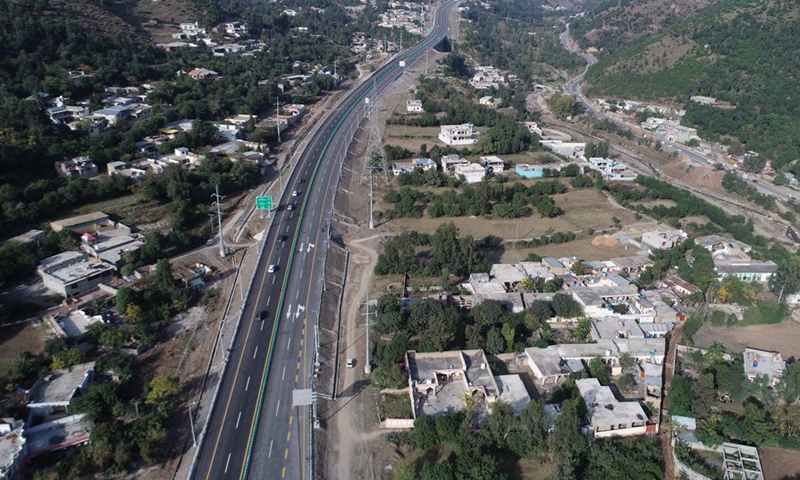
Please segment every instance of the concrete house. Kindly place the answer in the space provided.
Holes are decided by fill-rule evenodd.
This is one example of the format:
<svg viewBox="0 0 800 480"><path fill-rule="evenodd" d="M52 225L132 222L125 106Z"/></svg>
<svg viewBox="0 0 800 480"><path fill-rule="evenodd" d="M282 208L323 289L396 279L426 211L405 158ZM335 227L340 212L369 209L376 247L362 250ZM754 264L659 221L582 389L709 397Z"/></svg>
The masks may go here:
<svg viewBox="0 0 800 480"><path fill-rule="evenodd" d="M454 169L454 173L457 177L462 178L467 184L477 183L481 182L484 178L486 174L486 169L480 165L475 163L471 163L466 165L456 165Z"/></svg>
<svg viewBox="0 0 800 480"><path fill-rule="evenodd" d="M52 371L37 381L28 393L27 398L27 406L31 412L37 416L48 415L56 411L66 411L72 399L80 393L84 392L94 377L94 361L76 365L66 369Z"/></svg>
<svg viewBox="0 0 800 480"><path fill-rule="evenodd" d="M84 253L68 251L41 260L38 273L42 279L44 285L47 289L64 297L69 298L80 295L94 288L99 284L113 277L115 268L107 263L97 260L92 260Z"/></svg>
<svg viewBox="0 0 800 480"><path fill-rule="evenodd" d="M412 160L412 162L415 168L419 168L423 171L427 171L433 169L434 171L437 167L436 162L430 158L417 158Z"/></svg>
<svg viewBox="0 0 800 480"><path fill-rule="evenodd" d="M458 125L442 125L438 139L447 145L454 146L474 145L477 141L477 132L474 131L474 125L470 123Z"/></svg>
<svg viewBox="0 0 800 480"><path fill-rule="evenodd" d="M409 99L406 103L406 107L407 113L424 113L423 105L421 100Z"/></svg>
<svg viewBox="0 0 800 480"><path fill-rule="evenodd" d="M482 156L480 158L481 164L485 167L487 171L490 171L495 174L504 172L505 166L505 162L500 158L496 156Z"/></svg>
<svg viewBox="0 0 800 480"><path fill-rule="evenodd" d="M468 165L469 163L466 159L462 158L457 154L450 154L448 155L442 156L441 160L442 170L444 173L453 174L456 166L461 165Z"/></svg>
<svg viewBox="0 0 800 480"><path fill-rule="evenodd" d="M618 401L608 386L601 386L598 380L594 378L576 380L576 384L586 406L588 429L589 436L594 439L603 438L624 437L642 435L648 432L647 423L648 419L639 401Z"/></svg>
<svg viewBox="0 0 800 480"><path fill-rule="evenodd" d="M769 384L773 387L779 384L786 372L786 363L784 362L780 353L751 348L747 347L743 353L744 359L744 366L745 376L751 381L755 380L757 376L766 376L769 380Z"/></svg>
<svg viewBox="0 0 800 480"><path fill-rule="evenodd" d="M55 162L55 168L59 176L63 178L73 179L84 178L92 178L98 175L98 168L92 161L90 157L86 156L79 156L66 161Z"/></svg>

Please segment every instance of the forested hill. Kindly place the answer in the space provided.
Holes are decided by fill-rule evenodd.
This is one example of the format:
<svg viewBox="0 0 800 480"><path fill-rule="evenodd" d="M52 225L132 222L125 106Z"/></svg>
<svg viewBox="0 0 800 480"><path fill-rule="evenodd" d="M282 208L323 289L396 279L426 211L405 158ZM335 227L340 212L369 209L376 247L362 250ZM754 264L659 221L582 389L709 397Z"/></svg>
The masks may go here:
<svg viewBox="0 0 800 480"><path fill-rule="evenodd" d="M669 23L657 35L646 35L626 45L602 49L599 54L600 62L589 71L587 92L591 95L644 99L668 98L686 103L687 113L683 124L696 126L701 135L712 139L728 135L739 138L747 148L767 155L778 168L800 158L800 28L800 3L795 0L723 0L698 12L689 19ZM720 109L687 101L690 95L710 96L736 105L736 109ZM584 35L578 37L583 49L593 46L589 38Z"/></svg>

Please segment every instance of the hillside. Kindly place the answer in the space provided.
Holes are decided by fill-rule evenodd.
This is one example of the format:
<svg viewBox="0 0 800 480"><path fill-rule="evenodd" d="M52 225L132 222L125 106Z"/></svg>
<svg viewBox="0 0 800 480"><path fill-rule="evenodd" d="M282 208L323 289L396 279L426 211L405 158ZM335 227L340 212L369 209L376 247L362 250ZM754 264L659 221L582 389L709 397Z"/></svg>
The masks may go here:
<svg viewBox="0 0 800 480"><path fill-rule="evenodd" d="M697 127L703 137L725 140L725 136L736 137L748 148L767 155L777 167L785 166L800 157L800 101L797 96L800 73L800 2L785 0L724 0L697 12L691 19L667 24L657 34L645 35L614 51L600 51L600 61L587 74L587 94L635 99L671 99L686 103L687 113L682 123ZM690 95L702 95L733 103L737 108L724 110L687 101ZM579 38L583 48L591 47L586 34Z"/></svg>
<svg viewBox="0 0 800 480"><path fill-rule="evenodd" d="M584 48L593 47L600 50L614 51L636 39L661 32L665 28L674 23L693 16L699 11L721 0L586 0L577 8L584 13L571 21L570 25L573 38Z"/></svg>

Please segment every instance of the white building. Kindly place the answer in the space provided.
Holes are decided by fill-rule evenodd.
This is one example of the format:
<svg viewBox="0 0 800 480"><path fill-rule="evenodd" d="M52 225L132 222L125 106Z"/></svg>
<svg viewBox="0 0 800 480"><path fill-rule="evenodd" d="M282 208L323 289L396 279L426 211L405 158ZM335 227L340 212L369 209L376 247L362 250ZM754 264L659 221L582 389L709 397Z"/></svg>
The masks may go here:
<svg viewBox="0 0 800 480"><path fill-rule="evenodd" d="M406 107L407 113L424 113L423 105L421 100L409 99L406 103Z"/></svg>
<svg viewBox="0 0 800 480"><path fill-rule="evenodd" d="M466 159L462 158L457 154L450 154L448 155L442 156L441 161L442 169L444 173L453 174L456 166L463 165L468 165L469 163Z"/></svg>
<svg viewBox="0 0 800 480"><path fill-rule="evenodd" d="M454 168L454 173L458 178L463 177L463 180L468 184L481 182L484 178L486 174L486 169L480 165L475 163L471 163L466 165L456 165Z"/></svg>
<svg viewBox="0 0 800 480"><path fill-rule="evenodd" d="M618 401L609 387L600 385L599 381L594 378L576 380L576 384L586 406L588 429L591 438L605 438L635 436L647 433L647 424L648 418L641 405L638 401Z"/></svg>
<svg viewBox="0 0 800 480"><path fill-rule="evenodd" d="M666 231L662 230L660 231L650 231L643 234L642 237L641 244L642 248L651 252L662 250L667 250L671 249L688 238L687 234L681 230L670 230Z"/></svg>
<svg viewBox="0 0 800 480"><path fill-rule="evenodd" d="M485 167L487 171L491 170L495 174L503 172L505 168L505 164L503 160L496 156L482 156L480 158L481 164Z"/></svg>
<svg viewBox="0 0 800 480"><path fill-rule="evenodd" d="M414 164L411 162L393 162L392 165L392 172L394 176L398 176L402 174L405 174L413 172L415 168Z"/></svg>
<svg viewBox="0 0 800 480"><path fill-rule="evenodd" d="M540 143L541 145L557 154L562 155L569 158L582 159L584 158L586 144L578 142L565 142L561 140L542 140Z"/></svg>
<svg viewBox="0 0 800 480"><path fill-rule="evenodd" d="M484 96L479 99L479 104L493 108L499 108L502 104L502 99L490 96Z"/></svg>
<svg viewBox="0 0 800 480"><path fill-rule="evenodd" d="M441 131L439 135L439 140L448 145L453 146L474 145L477 141L477 132L474 131L474 125L470 123L458 125L445 125L441 126Z"/></svg>

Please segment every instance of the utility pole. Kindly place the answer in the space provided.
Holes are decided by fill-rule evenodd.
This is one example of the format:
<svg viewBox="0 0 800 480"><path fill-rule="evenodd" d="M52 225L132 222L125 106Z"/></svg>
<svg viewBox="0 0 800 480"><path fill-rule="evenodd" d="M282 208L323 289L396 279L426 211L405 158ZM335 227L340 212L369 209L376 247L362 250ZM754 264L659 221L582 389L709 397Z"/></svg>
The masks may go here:
<svg viewBox="0 0 800 480"><path fill-rule="evenodd" d="M365 374L371 374L370 351L370 312L369 293L369 289L367 289L366 300L367 319L366 326L366 360L364 368Z"/></svg>
<svg viewBox="0 0 800 480"><path fill-rule="evenodd" d="M277 128L276 126L277 133L278 143L281 143L281 126L280 105L280 99L278 95L276 98L276 104Z"/></svg>
<svg viewBox="0 0 800 480"><path fill-rule="evenodd" d="M373 193L373 176L370 171L369 180L369 228L370 230L374 229L374 224L373 203L374 198Z"/></svg>
<svg viewBox="0 0 800 480"><path fill-rule="evenodd" d="M189 417L189 421L191 428L192 437L194 446L196 447L197 443L195 431L192 415L191 407L189 407L188 411Z"/></svg>
<svg viewBox="0 0 800 480"><path fill-rule="evenodd" d="M226 256L226 252L224 244L223 227L222 229L221 218L222 218L220 205L221 201L224 197L219 195L219 185L217 184L215 189L215 193L211 196L215 198L215 203L217 208L217 212L219 232L220 252L220 256L224 258Z"/></svg>

